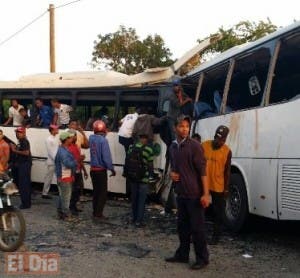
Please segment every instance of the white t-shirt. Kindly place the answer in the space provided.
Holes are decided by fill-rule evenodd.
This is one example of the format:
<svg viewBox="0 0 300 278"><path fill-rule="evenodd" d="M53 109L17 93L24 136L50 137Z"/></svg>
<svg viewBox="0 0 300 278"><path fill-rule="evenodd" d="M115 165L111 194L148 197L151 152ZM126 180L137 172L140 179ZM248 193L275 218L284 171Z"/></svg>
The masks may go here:
<svg viewBox="0 0 300 278"><path fill-rule="evenodd" d="M56 108L54 109L54 113L58 114L58 125L65 125L69 124L70 120L70 112L72 111L72 107L66 104L62 104L61 103L60 108Z"/></svg>
<svg viewBox="0 0 300 278"><path fill-rule="evenodd" d="M25 108L21 105L19 103L17 109L16 109L12 106L9 108L8 113L9 117L13 119L13 126L21 126L22 124L23 117L20 115L19 111L21 108Z"/></svg>
<svg viewBox="0 0 300 278"><path fill-rule="evenodd" d="M45 142L47 151L47 159L46 164L49 165L54 165L55 157L57 153L60 142L59 141L59 137L57 134L56 136L50 135L46 140Z"/></svg>
<svg viewBox="0 0 300 278"><path fill-rule="evenodd" d="M122 119L121 120L122 124L119 130L118 135L127 138L131 138L132 136L132 131L135 123L138 117L138 113L133 113L135 114L128 114Z"/></svg>

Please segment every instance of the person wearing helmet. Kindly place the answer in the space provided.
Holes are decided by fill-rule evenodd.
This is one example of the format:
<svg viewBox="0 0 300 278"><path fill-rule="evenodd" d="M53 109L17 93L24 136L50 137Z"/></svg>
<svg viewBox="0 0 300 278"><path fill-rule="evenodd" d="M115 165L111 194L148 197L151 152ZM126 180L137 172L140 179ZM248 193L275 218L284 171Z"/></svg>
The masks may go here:
<svg viewBox="0 0 300 278"><path fill-rule="evenodd" d="M107 132L106 125L102 120L98 120L93 123L93 128L94 134L89 137L90 155L90 167L91 165L90 175L92 180L93 190L93 216L98 219L105 220L106 218L103 214L103 210L106 202L107 196L107 170L111 171L111 176L115 176L116 174L112 163L112 159L108 141L105 137Z"/></svg>

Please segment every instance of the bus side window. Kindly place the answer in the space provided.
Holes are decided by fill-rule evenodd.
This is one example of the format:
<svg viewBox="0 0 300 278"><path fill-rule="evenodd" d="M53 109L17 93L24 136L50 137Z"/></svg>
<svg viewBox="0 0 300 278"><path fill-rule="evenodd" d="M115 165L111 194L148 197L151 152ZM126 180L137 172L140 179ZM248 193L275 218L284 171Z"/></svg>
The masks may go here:
<svg viewBox="0 0 300 278"><path fill-rule="evenodd" d="M232 111L242 110L260 106L262 101L263 94L263 90L261 88L265 87L270 59L271 56L269 48L262 47L250 53L246 56L239 58L237 58L230 85L227 101L227 105L231 107Z"/></svg>
<svg viewBox="0 0 300 278"><path fill-rule="evenodd" d="M276 103L292 100L295 100L300 93L300 55L299 48L300 36L299 34L289 38L282 41L276 65L271 90L269 104Z"/></svg>

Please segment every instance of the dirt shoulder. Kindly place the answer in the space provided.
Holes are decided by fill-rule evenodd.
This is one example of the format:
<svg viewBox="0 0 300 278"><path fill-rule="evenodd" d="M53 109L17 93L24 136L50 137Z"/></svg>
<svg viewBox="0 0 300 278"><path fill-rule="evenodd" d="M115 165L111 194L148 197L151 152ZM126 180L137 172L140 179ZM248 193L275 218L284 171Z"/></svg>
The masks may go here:
<svg viewBox="0 0 300 278"><path fill-rule="evenodd" d="M51 200L42 199L40 195L36 195L31 209L23 211L27 225L27 232L25 245L22 250L42 252L54 252L60 254L60 272L58 277L200 277L252 277L300 277L300 224L273 224L267 224L258 223L249 233L235 236L226 232L220 244L216 246L209 246L210 256L210 265L203 270L193 271L185 264L169 264L164 261L165 257L173 254L178 244L178 240L176 232L176 215L163 215L161 206L153 205L147 205L147 227L138 229L129 224L130 216L130 204L124 200L109 200L104 211L109 218L106 222L94 221L91 216L92 204L90 200L83 202L83 211L78 218L79 223L66 223L56 219L55 198ZM2 255L0 277L17 277L3 274L4 260ZM194 254L191 247L190 261L194 262ZM19 201L17 196L14 201L17 205ZM209 231L211 225L208 221L207 226ZM38 277L26 275L23 277Z"/></svg>

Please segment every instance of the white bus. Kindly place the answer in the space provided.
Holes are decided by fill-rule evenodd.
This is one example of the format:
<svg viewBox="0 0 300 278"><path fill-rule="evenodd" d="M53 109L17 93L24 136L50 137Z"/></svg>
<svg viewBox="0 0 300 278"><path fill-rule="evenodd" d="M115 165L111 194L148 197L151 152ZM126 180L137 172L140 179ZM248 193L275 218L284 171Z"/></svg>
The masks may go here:
<svg viewBox="0 0 300 278"><path fill-rule="evenodd" d="M136 107L143 106L153 111L156 116L161 116L165 98L173 91L169 83L175 75L194 55L208 47L215 38L205 40L192 49L170 67L149 69L142 73L136 74L131 76L111 71L105 72L52 73L48 74L39 74L23 77L16 81L0 81L0 108L3 110L4 104L8 107L10 100L17 99L21 105L34 108L34 101L37 97L43 99L45 105L50 105L50 100L55 98L73 107L75 116L84 126L88 119L103 108L107 109L110 122L109 127L110 131L107 135L117 176L108 179L108 191L116 193L126 193L126 181L122 175L125 156L124 148L118 141L118 122L129 112L133 112ZM49 134L48 129L31 127L27 129L27 136L31 144L31 151L33 159L33 164L31 176L33 182L43 183L46 168L45 163L47 155L45 145L45 140ZM165 165L166 146L157 134L155 139L161 146L161 155L155 158L154 166L158 174L162 175ZM14 127L10 126L0 126L8 138L16 142ZM90 159L89 150L82 150L86 156L85 162L88 172ZM91 179L85 180L85 188L92 189ZM7 111L0 111L2 115L7 116ZM86 135L90 135L92 131L85 131ZM160 186L152 188L157 192ZM57 181L53 179L53 185Z"/></svg>
<svg viewBox="0 0 300 278"><path fill-rule="evenodd" d="M220 125L227 125L230 130L227 142L233 153L231 171L230 193L226 206L226 220L233 229L239 230L245 222L249 213L279 220L300 220L300 149L299 145L300 139L300 22L296 22L292 25L284 28L254 42L232 48L210 61L201 65L186 76L184 80L186 92L195 97L195 116L193 130L202 136L202 141L213 138L216 127Z"/></svg>

